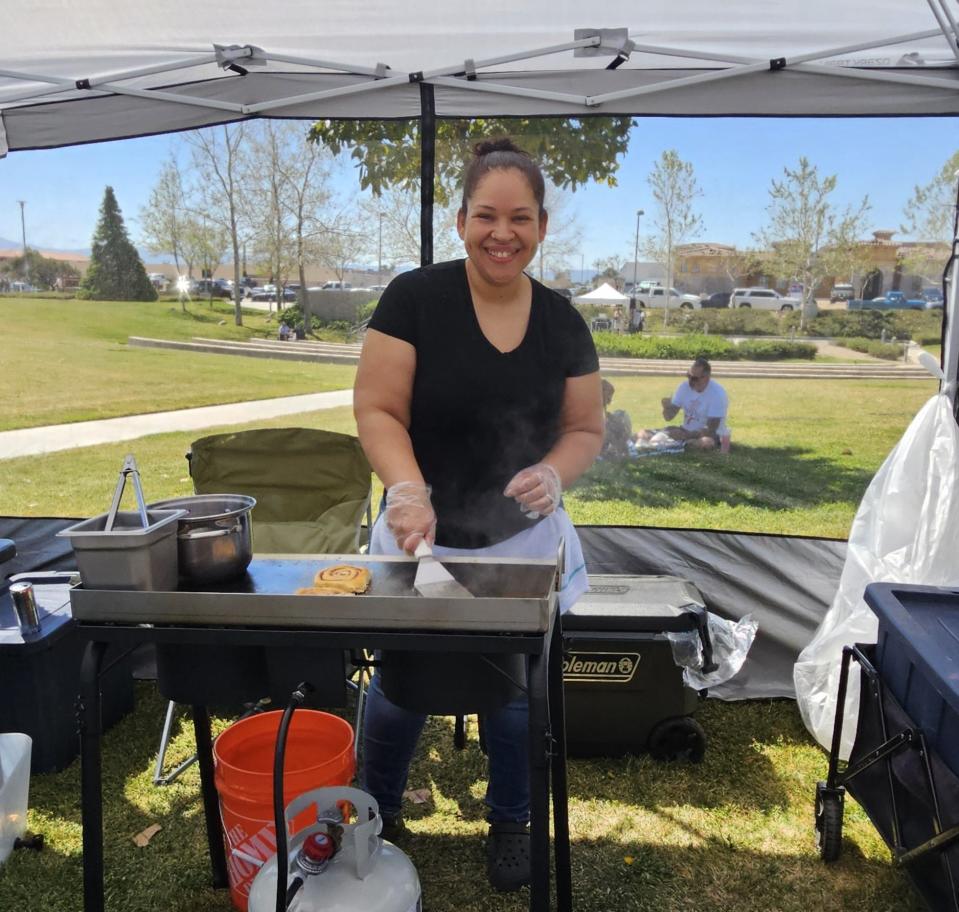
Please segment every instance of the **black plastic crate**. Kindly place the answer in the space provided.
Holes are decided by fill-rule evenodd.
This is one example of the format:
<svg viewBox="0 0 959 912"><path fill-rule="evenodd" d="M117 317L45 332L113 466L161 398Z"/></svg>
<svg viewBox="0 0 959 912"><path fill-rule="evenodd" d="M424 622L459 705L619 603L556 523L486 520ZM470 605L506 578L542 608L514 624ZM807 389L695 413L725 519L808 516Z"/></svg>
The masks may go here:
<svg viewBox="0 0 959 912"><path fill-rule="evenodd" d="M564 683L567 747L571 756L613 756L648 751L662 760L682 756L695 761L701 760L705 749L705 733L691 716L699 701L698 693L685 685L681 668L675 664L667 632L705 630L707 612L701 595L693 584L678 577L590 575L590 590L562 619L564 643Z"/></svg>
<svg viewBox="0 0 959 912"><path fill-rule="evenodd" d="M33 774L63 770L80 753L75 705L80 689L80 668L84 645L78 636L69 603L69 574L39 574L21 574L11 579L33 581L41 619L40 633L24 639L17 625L10 594L5 583L0 592L0 691L4 695L0 705L0 731L27 733L33 739L31 767ZM103 666L106 670L101 679L103 724L108 728L134 707L132 666L129 656L113 662L118 653L112 647L107 653Z"/></svg>
<svg viewBox="0 0 959 912"><path fill-rule="evenodd" d="M959 775L959 591L945 588L878 583L867 586L864 599L877 615L879 623L875 657L876 667L885 685L917 726L922 730L929 747L937 751L955 775Z"/></svg>

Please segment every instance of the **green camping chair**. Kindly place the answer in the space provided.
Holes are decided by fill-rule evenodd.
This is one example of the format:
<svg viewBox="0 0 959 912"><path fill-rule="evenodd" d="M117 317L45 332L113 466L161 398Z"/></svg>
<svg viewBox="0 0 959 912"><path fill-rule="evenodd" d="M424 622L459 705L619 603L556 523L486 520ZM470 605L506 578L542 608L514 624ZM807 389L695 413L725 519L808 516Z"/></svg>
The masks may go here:
<svg viewBox="0 0 959 912"><path fill-rule="evenodd" d="M372 471L357 438L344 434L308 428L254 429L205 437L194 442L187 457L196 494L233 493L250 495L258 500L252 514L253 548L257 553L358 553L361 542L361 522L365 515L368 530L371 526L370 488Z"/></svg>
<svg viewBox="0 0 959 912"><path fill-rule="evenodd" d="M371 468L357 438L344 434L309 428L270 428L218 434L195 440L187 457L196 494L232 493L250 495L258 501L252 513L253 551L263 554L329 553L342 554L359 552L372 526L371 501ZM300 655L291 661L289 655L248 646L221 653L207 661L183 647L158 648L158 678L169 699L154 776L155 784L168 784L194 761L193 757L165 776L162 771L177 703L198 702L187 698L194 692L206 693L210 702L225 700L228 694L246 691L240 700L256 700L265 694L251 692L265 680L272 691L287 693L297 682L289 679L311 657ZM324 680L327 692L343 687L343 676L334 670L343 667L340 651L328 670L314 666L313 672ZM360 730L368 668L357 659L358 682L348 681L357 691L356 732ZM361 524L366 517L366 535Z"/></svg>

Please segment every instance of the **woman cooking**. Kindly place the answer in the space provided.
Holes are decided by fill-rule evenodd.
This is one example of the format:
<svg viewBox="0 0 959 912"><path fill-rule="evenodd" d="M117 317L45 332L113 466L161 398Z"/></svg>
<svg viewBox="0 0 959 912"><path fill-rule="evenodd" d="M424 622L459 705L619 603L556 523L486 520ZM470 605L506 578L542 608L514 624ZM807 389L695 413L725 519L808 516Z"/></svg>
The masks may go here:
<svg viewBox="0 0 959 912"><path fill-rule="evenodd" d="M565 541L566 571L560 595L560 610L567 610L587 588L583 557L576 532L560 501L561 494L592 464L602 446L604 423L597 355L587 326L569 302L523 273L547 233L543 177L537 165L508 138L478 144L465 173L457 229L465 245L467 259L432 265L400 275L386 289L370 322L355 382L354 407L361 444L386 491L385 506L371 533L371 554L412 553L421 539L435 545L434 554L542 558L555 556L561 540ZM489 808L488 872L492 886L513 891L529 881L529 806L526 740L528 707L524 697L483 716L490 768L486 802ZM426 716L393 705L383 694L378 674L371 685L364 726L364 785L379 803L387 834L394 835L402 828L400 807L409 767Z"/></svg>

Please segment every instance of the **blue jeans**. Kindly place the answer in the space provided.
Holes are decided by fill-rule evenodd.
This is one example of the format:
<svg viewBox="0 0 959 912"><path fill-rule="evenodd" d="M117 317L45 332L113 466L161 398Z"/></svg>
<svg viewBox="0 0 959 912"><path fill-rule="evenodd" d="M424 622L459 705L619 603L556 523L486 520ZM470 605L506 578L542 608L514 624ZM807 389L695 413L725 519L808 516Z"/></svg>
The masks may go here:
<svg viewBox="0 0 959 912"><path fill-rule="evenodd" d="M378 671L373 677L368 694L363 724L363 754L362 787L376 799L382 816L395 817L399 814L412 758L427 715L406 710L390 702L381 690ZM484 713L483 719L489 766L489 781L485 801L489 809L488 822L525 822L529 820L528 742L528 703L525 695L495 711Z"/></svg>

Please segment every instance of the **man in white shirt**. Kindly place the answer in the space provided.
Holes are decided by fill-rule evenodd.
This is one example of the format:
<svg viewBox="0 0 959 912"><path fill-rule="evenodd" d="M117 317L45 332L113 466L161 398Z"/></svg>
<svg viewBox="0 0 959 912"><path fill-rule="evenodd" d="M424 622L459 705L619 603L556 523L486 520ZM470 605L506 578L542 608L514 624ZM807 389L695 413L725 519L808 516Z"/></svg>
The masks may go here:
<svg viewBox="0 0 959 912"><path fill-rule="evenodd" d="M724 431L728 407L728 397L721 385L711 379L711 366L706 358L696 358L687 373L687 379L679 385L673 396L662 399L663 416L666 421L671 421L682 410L685 415L681 426L672 425L659 430L675 440L684 441L687 447L706 449L716 448ZM641 440L650 440L658 430L646 429L636 436Z"/></svg>

